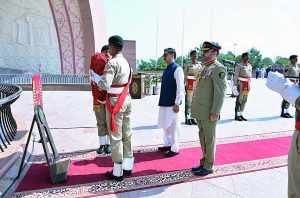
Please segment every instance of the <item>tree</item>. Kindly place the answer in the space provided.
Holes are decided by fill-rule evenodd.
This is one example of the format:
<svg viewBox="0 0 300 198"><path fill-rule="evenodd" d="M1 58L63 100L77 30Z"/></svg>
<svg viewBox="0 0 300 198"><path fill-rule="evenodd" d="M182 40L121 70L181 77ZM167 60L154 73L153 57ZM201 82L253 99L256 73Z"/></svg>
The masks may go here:
<svg viewBox="0 0 300 198"><path fill-rule="evenodd" d="M262 59L261 64L262 67L268 67L269 65L273 65L274 63L272 59L268 57L266 57Z"/></svg>
<svg viewBox="0 0 300 198"><path fill-rule="evenodd" d="M260 51L253 47L253 48L250 49L249 54L249 60L250 64L254 67L261 66L262 55L261 55Z"/></svg>
<svg viewBox="0 0 300 198"><path fill-rule="evenodd" d="M275 64L282 65L288 65L290 62L288 58L280 57L276 57L277 61L276 59Z"/></svg>

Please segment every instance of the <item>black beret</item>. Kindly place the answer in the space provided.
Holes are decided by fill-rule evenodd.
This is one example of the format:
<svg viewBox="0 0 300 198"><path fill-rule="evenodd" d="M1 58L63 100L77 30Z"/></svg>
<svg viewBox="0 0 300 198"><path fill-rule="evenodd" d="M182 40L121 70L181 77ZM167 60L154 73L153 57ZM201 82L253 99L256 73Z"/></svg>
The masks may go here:
<svg viewBox="0 0 300 198"><path fill-rule="evenodd" d="M206 51L210 49L213 49L218 51L222 48L221 47L218 43L214 42L210 42L206 41L203 43L202 50L202 51Z"/></svg>
<svg viewBox="0 0 300 198"><path fill-rule="evenodd" d="M192 50L189 55L192 56L194 54L198 53L197 50Z"/></svg>
<svg viewBox="0 0 300 198"><path fill-rule="evenodd" d="M290 60L298 58L298 56L296 55L291 55L289 58Z"/></svg>
<svg viewBox="0 0 300 198"><path fill-rule="evenodd" d="M123 38L121 36L115 35L113 37L112 35L109 39L109 44L118 45L116 46L121 46L121 48L124 44Z"/></svg>
<svg viewBox="0 0 300 198"><path fill-rule="evenodd" d="M249 56L249 54L250 53L246 52L242 54L242 58L243 57Z"/></svg>
<svg viewBox="0 0 300 198"><path fill-rule="evenodd" d="M108 45L104 45L101 49L101 53L102 52L109 50L109 46Z"/></svg>

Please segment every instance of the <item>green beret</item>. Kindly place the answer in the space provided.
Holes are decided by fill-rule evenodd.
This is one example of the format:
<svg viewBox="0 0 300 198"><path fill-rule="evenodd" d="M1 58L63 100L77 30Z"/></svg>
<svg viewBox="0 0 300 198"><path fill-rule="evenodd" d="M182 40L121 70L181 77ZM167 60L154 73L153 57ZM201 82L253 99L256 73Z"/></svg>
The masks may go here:
<svg viewBox="0 0 300 198"><path fill-rule="evenodd" d="M214 42L210 42L206 41L203 43L202 51L206 51L210 49L213 49L218 51L222 48L221 47L218 43Z"/></svg>
<svg viewBox="0 0 300 198"><path fill-rule="evenodd" d="M291 55L289 58L289 60L296 59L299 57L296 55Z"/></svg>
<svg viewBox="0 0 300 198"><path fill-rule="evenodd" d="M101 48L101 52L103 52L109 50L109 45L105 45Z"/></svg>
<svg viewBox="0 0 300 198"><path fill-rule="evenodd" d="M109 39L109 44L117 45L122 47L124 43L124 42L122 38L123 37L121 37L117 35L113 35L115 36L111 36Z"/></svg>

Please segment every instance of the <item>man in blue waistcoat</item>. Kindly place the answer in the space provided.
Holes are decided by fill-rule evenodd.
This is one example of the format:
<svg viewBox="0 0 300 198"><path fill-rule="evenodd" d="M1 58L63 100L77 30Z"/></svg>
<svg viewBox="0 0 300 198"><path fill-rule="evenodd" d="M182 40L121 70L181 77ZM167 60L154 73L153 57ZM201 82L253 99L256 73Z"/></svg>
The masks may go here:
<svg viewBox="0 0 300 198"><path fill-rule="evenodd" d="M175 61L176 57L176 53L175 49L171 48L164 49L164 59L168 67L165 69L162 77L161 90L159 102L159 111L158 126L163 129L163 134L164 146L158 148L159 151L165 152L165 157L172 157L179 154L179 149L178 142L181 123L181 117L183 109L181 105L184 97L184 74L182 69Z"/></svg>

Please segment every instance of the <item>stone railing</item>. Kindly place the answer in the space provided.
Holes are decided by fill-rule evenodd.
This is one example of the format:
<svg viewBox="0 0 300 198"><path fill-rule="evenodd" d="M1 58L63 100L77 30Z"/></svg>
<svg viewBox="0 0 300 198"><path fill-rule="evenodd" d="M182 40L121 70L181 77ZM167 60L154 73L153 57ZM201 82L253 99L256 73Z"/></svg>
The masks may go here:
<svg viewBox="0 0 300 198"><path fill-rule="evenodd" d="M42 77L42 84L58 84L62 85L67 84L90 84L89 77L89 75L68 75L50 74L43 74ZM0 83L6 83L24 85L28 85L32 84L32 74L1 74L0 77Z"/></svg>
<svg viewBox="0 0 300 198"><path fill-rule="evenodd" d="M11 104L15 102L19 97L21 95L22 89L20 86L11 84L6 84L0 83L0 151L4 152L4 149L7 148L10 143L14 138L17 132L17 124L12 114L11 109Z"/></svg>

